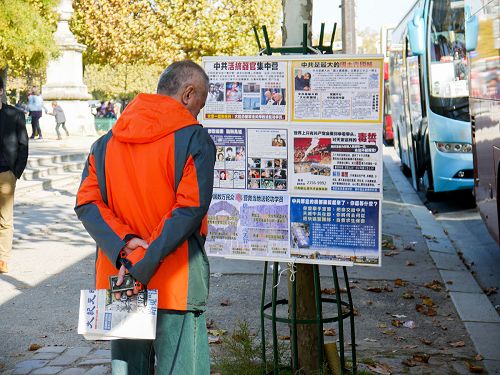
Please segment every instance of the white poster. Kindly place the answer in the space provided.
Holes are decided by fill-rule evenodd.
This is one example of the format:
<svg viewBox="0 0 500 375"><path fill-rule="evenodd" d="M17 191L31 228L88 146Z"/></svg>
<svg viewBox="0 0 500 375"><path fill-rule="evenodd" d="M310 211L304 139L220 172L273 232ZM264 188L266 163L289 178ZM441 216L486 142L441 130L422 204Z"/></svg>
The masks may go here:
<svg viewBox="0 0 500 375"><path fill-rule="evenodd" d="M292 121L351 121L380 122L382 114L382 61L378 59L347 59L311 61L307 60L292 62Z"/></svg>
<svg viewBox="0 0 500 375"><path fill-rule="evenodd" d="M250 120L287 121L287 62L281 61L272 61L247 60L243 61L226 57L208 59L204 61L204 67L210 80L209 91L204 111L204 120Z"/></svg>

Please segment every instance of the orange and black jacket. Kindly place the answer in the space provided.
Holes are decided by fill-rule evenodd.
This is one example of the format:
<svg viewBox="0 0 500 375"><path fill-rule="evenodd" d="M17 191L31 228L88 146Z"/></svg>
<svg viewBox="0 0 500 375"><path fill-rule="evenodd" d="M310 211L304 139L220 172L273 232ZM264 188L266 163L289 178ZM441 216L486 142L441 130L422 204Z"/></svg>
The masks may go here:
<svg viewBox="0 0 500 375"><path fill-rule="evenodd" d="M109 276L116 275L120 263L125 263L131 275L150 289L159 289L158 308L185 311L205 310L209 284L209 265L204 246L208 228L206 216L212 196L215 155L215 145L206 131L179 102L169 97L155 94L139 94L127 107L111 131L93 144L82 177L82 181L77 194L75 211L86 229L97 243L96 276L96 289L109 289ZM124 262L119 253L132 237L140 237L149 243L148 249L139 248L133 251Z"/></svg>

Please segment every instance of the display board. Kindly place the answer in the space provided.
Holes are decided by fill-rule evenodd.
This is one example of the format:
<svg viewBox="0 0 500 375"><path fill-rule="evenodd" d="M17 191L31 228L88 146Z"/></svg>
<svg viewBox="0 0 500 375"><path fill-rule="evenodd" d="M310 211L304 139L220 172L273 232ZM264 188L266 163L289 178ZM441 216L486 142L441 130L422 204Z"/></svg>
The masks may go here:
<svg viewBox="0 0 500 375"><path fill-rule="evenodd" d="M381 212L383 173L382 157L383 57L378 55L349 55L301 56L229 57L205 57L202 62L210 80L208 99L199 118L214 141L217 149L214 176L214 194L208 214L209 232L205 247L208 255L228 258L338 265L381 265Z"/></svg>

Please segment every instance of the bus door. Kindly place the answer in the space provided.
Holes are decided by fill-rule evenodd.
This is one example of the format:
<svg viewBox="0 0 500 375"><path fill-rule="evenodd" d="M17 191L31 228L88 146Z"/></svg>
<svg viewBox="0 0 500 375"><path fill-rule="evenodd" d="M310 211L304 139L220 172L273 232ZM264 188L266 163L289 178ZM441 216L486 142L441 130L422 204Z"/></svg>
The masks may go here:
<svg viewBox="0 0 500 375"><path fill-rule="evenodd" d="M413 186L415 190L418 190L418 184L415 159L415 144L413 134L413 126L411 106L411 94L410 72L408 68L408 55L409 45L408 40L406 37L403 49L403 63L401 68L402 76L402 83L404 106L404 118L402 129L402 137L406 145L408 152L408 166L410 170Z"/></svg>

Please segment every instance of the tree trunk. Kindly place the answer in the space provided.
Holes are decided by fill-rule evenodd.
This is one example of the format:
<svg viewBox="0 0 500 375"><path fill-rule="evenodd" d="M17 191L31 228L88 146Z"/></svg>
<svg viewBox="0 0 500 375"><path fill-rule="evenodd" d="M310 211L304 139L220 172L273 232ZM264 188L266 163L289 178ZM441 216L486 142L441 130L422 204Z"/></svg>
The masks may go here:
<svg viewBox="0 0 500 375"><path fill-rule="evenodd" d="M342 46L344 54L356 54L356 39L355 16L355 0L342 0Z"/></svg>
<svg viewBox="0 0 500 375"><path fill-rule="evenodd" d="M0 98L1 101L5 103L7 102L7 98L6 93L7 86L8 68L6 67L0 69L0 78L3 80L4 84L4 89L3 94Z"/></svg>
<svg viewBox="0 0 500 375"><path fill-rule="evenodd" d="M303 40L303 23L308 24L308 43L311 44L312 34L312 0L282 0L283 10L283 15L282 38L284 46L300 46ZM300 374L309 374L318 373L320 369L318 365L318 353L317 349L318 337L315 325L297 325L298 359L298 363L292 363L293 370L295 372L300 370ZM309 265L299 264L296 268L296 315L297 319L314 319L316 315L316 310L314 289L313 266ZM288 288L289 292L289 301L291 301L291 284L289 280ZM291 308L289 308L289 315L291 318Z"/></svg>

